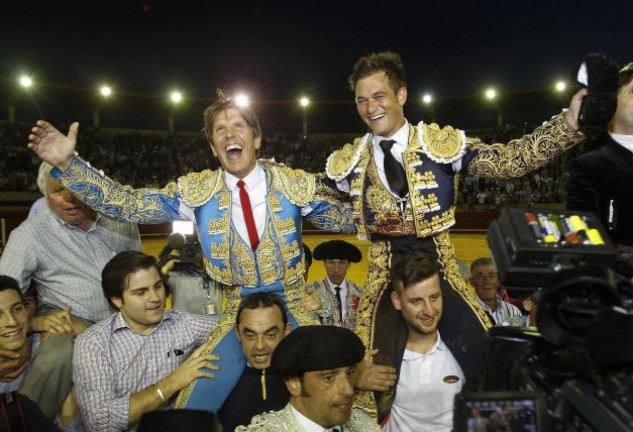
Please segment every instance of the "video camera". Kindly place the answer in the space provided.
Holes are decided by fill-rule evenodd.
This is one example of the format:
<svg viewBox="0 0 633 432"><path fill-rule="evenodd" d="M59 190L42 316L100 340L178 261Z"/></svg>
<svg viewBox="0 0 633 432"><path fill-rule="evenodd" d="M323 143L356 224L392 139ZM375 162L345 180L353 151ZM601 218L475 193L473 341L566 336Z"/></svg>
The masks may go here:
<svg viewBox="0 0 633 432"><path fill-rule="evenodd" d="M488 240L501 282L515 296L528 295L538 289L543 291L538 307L537 329L528 327L495 327L490 330L488 344L479 393L461 394L456 398L455 415L455 431L473 430L472 425L490 421L493 414L503 417L507 425L481 430L566 431L601 431L616 432L633 430L633 285L610 268L617 258L615 249L595 215L584 212L568 212L534 209L506 208L498 220L493 221L489 230Z"/></svg>
<svg viewBox="0 0 633 432"><path fill-rule="evenodd" d="M179 252L179 263L184 265L199 264L202 260L202 249L194 230L193 223L187 222L175 221L173 224L172 233L168 236L167 241L168 246Z"/></svg>

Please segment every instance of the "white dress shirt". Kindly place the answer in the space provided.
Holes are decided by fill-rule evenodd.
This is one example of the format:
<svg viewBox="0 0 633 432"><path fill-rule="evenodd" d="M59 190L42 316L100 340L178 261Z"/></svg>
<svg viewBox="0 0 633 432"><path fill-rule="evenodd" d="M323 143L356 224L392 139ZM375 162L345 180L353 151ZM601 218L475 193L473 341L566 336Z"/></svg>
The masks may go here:
<svg viewBox="0 0 633 432"><path fill-rule="evenodd" d="M297 410L290 404L291 411L305 432L329 432L334 428L326 429L318 424L314 422L305 416ZM340 430L340 426L335 426Z"/></svg>
<svg viewBox="0 0 633 432"><path fill-rule="evenodd" d="M335 287L339 286L340 290L341 304L341 308L342 312L341 321L346 317L347 313L347 296L348 290L347 285L347 281L345 278L340 285L334 284L327 276L326 279L330 290L335 297L336 293Z"/></svg>
<svg viewBox="0 0 633 432"><path fill-rule="evenodd" d="M245 188L248 193L258 236L261 239L264 232L266 220L266 198L267 192L266 175L263 169L260 165L256 165L252 172L242 179L245 184ZM248 244L250 244L247 230L240 199L240 190L237 183L240 179L225 171L225 180L228 190L232 193L231 206L231 220L240 237Z"/></svg>
<svg viewBox="0 0 633 432"><path fill-rule="evenodd" d="M398 194L395 193L390 189L384 169L384 154L379 144L384 140L392 140L396 141L391 148L391 152L397 161L404 166L403 161L402 154L406 149L408 145L409 133L409 124L406 120L405 123L395 134L388 138L380 136L374 135L372 139L374 159L380 180L387 188L394 197L400 198Z"/></svg>

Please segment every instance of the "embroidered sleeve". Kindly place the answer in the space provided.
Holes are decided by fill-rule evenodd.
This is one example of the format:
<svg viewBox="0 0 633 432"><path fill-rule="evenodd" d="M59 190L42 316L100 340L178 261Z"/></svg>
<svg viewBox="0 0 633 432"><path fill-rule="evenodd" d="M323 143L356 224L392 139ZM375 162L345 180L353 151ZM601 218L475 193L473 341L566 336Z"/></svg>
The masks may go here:
<svg viewBox="0 0 633 432"><path fill-rule="evenodd" d="M162 189L153 189L149 188L135 189L129 186L125 186L109 178L99 171L91 167L82 159L75 157L66 171L62 172L57 169L51 170L51 176L58 179L64 187L68 189L82 201L100 214L108 218L125 222L147 224L167 222L179 218L180 201L177 197L177 187L175 183L170 183Z"/></svg>
<svg viewBox="0 0 633 432"><path fill-rule="evenodd" d="M541 167L556 156L577 144L584 139L583 135L573 130L568 124L562 113L550 121L535 129L532 133L511 141L507 144L497 144L487 145L476 139L469 139L468 143L474 155L468 166L468 174L486 177L501 178L521 177L527 173Z"/></svg>
<svg viewBox="0 0 633 432"><path fill-rule="evenodd" d="M346 195L338 191L333 180L326 178L322 175L316 175L315 193L309 205L311 209L310 213L306 215L307 219L316 227L326 231L334 232L357 233L353 222L352 205L347 199Z"/></svg>

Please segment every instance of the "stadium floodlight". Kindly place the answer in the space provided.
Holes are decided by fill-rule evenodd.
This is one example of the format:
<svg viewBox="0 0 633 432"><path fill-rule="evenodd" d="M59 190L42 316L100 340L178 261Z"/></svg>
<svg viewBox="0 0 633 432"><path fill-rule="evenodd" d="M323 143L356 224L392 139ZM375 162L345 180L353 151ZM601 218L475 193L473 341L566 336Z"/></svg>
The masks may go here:
<svg viewBox="0 0 633 432"><path fill-rule="evenodd" d="M235 98L237 105L241 107L245 107L249 105L250 103L248 96L244 94L238 94Z"/></svg>
<svg viewBox="0 0 633 432"><path fill-rule="evenodd" d="M22 87L27 88L31 87L31 86L33 83L31 78L25 75L24 75L19 78L19 82Z"/></svg>
<svg viewBox="0 0 633 432"><path fill-rule="evenodd" d="M556 91L561 92L565 91L567 86L566 87L566 83L562 81L558 81L555 85L555 87Z"/></svg>
<svg viewBox="0 0 633 432"><path fill-rule="evenodd" d="M304 96L300 98L299 102L303 110L302 135L303 134L303 139L307 139L308 128L307 115L307 109L310 103L310 99L308 97Z"/></svg>
<svg viewBox="0 0 633 432"><path fill-rule="evenodd" d="M112 90L109 86L105 85L100 88L100 94L104 97L106 98L110 96L112 92Z"/></svg>
<svg viewBox="0 0 633 432"><path fill-rule="evenodd" d="M178 91L174 91L170 94L170 98L173 103L176 104L180 103L182 100L182 94Z"/></svg>
<svg viewBox="0 0 633 432"><path fill-rule="evenodd" d="M432 95L428 94L424 94L422 98L423 103L427 104L427 105L431 103L433 100Z"/></svg>
<svg viewBox="0 0 633 432"><path fill-rule="evenodd" d="M485 97L490 100L492 100L496 98L497 94L496 90L492 88L488 88L485 93Z"/></svg>

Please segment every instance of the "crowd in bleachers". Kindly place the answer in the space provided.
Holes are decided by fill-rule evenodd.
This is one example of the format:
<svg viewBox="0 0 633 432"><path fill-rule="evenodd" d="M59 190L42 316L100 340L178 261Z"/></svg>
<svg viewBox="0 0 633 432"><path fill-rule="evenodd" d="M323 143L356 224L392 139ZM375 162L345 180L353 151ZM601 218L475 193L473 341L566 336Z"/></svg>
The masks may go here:
<svg viewBox="0 0 633 432"><path fill-rule="evenodd" d="M172 134L166 132L101 129L86 127L79 133L77 149L80 155L111 177L132 186L160 187L184 173L219 167L218 162L208 150L208 143L202 134L193 132L179 132ZM458 195L458 205L467 204L469 209L483 210L497 209L505 204L528 203L559 203L565 201L565 187L570 156L567 154L552 163L522 178L507 180L501 180L464 176ZM334 150L351 141L353 134L314 135L307 138L291 134L265 134L260 157L271 158L290 166L312 172L323 171L328 156ZM36 191L35 179L39 160L25 145L31 125L4 122L0 124L0 147L3 157L0 161L0 191ZM478 137L485 142L506 142L532 130L532 126L517 127L507 126L502 129L480 129L467 131L468 137Z"/></svg>

